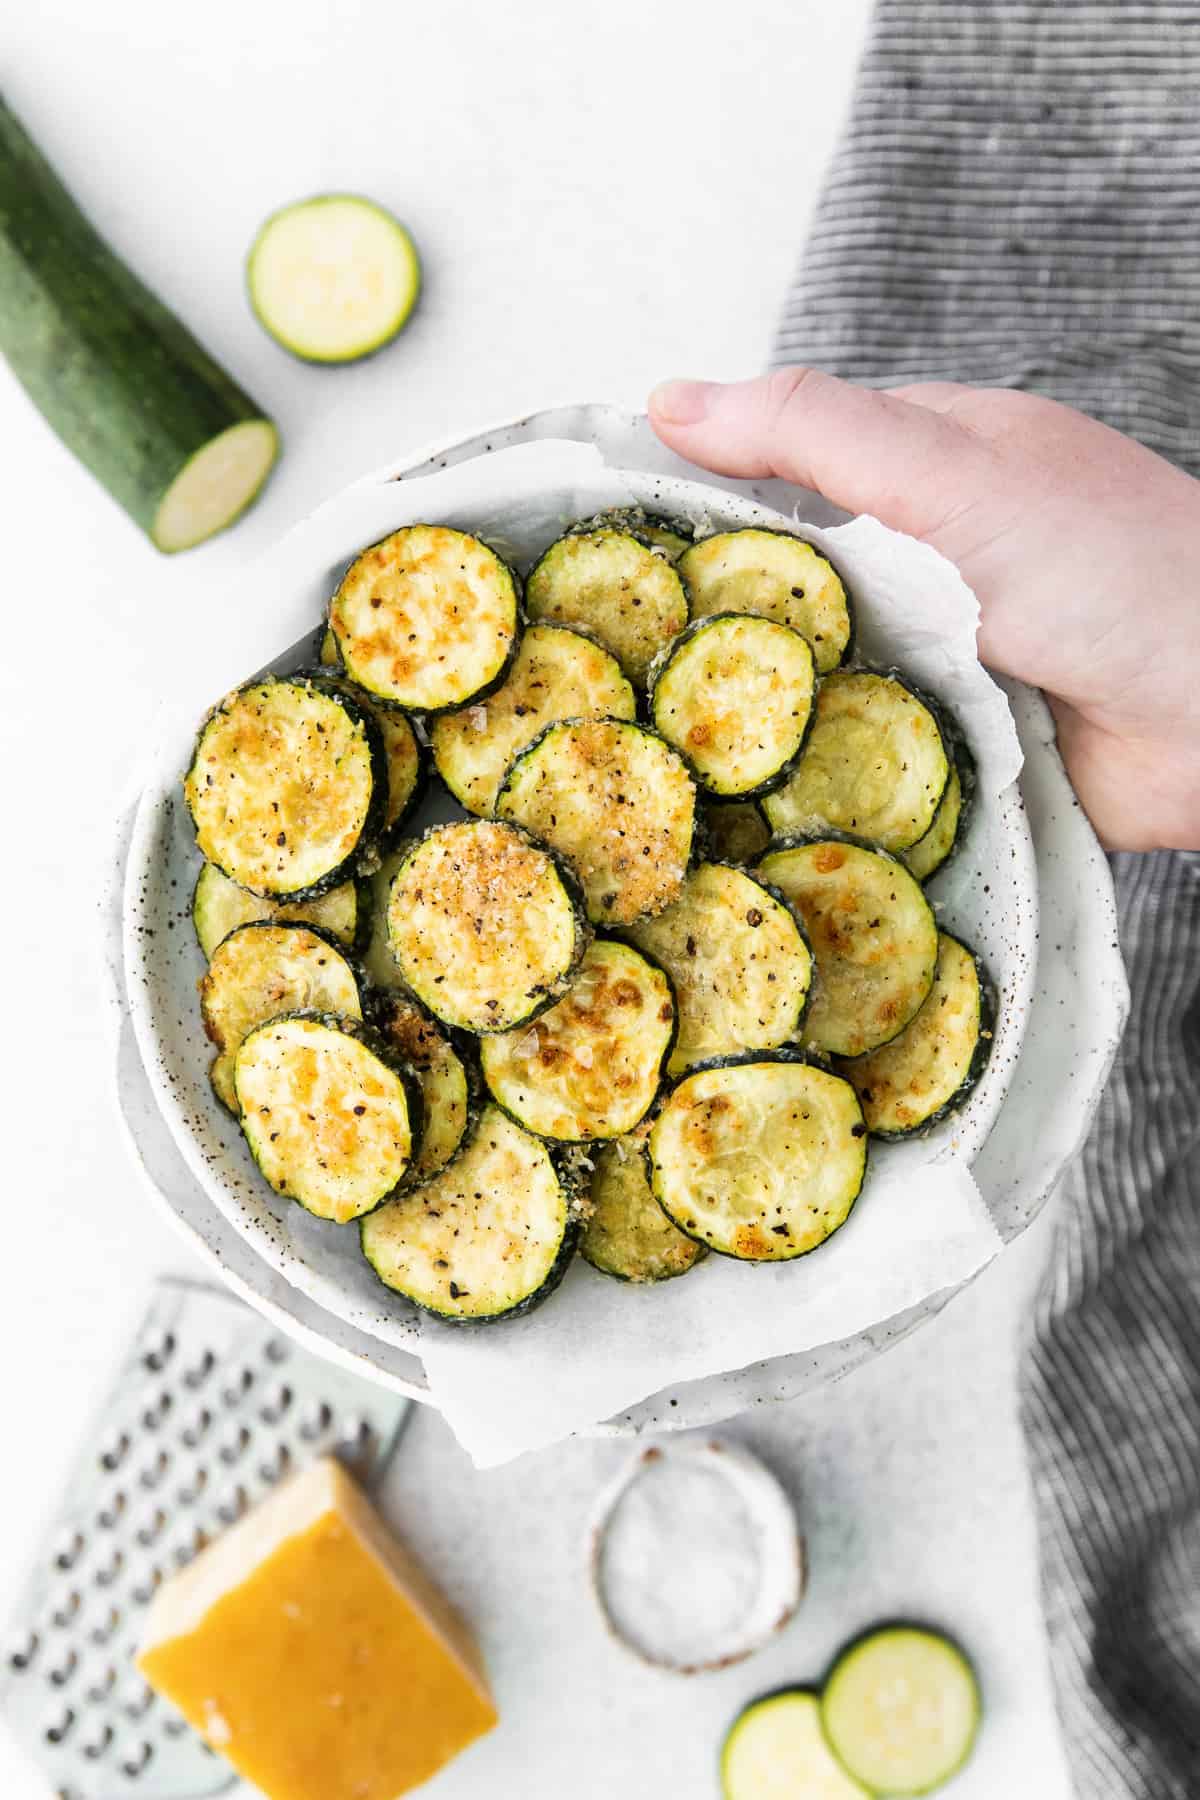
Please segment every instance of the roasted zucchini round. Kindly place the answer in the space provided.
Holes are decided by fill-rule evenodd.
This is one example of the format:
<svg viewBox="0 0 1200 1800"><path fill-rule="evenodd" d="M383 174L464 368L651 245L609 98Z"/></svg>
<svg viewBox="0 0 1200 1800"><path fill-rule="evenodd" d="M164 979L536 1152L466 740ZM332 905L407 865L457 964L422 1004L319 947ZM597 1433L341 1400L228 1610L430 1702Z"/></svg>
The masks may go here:
<svg viewBox="0 0 1200 1800"><path fill-rule="evenodd" d="M613 529L629 533L675 562L694 541L694 530L689 522L646 511L638 505L621 508L614 508L588 519L579 521L570 527L569 535L587 534L606 529Z"/></svg>
<svg viewBox="0 0 1200 1800"><path fill-rule="evenodd" d="M578 1142L617 1137L631 1131L652 1107L675 1034L675 1009L670 981L661 968L627 944L598 939L591 944L567 993L532 1023L486 1038L479 1047L483 1077L495 1101L525 1129L555 1141Z"/></svg>
<svg viewBox="0 0 1200 1800"><path fill-rule="evenodd" d="M386 800L387 780L381 739L369 713L345 692L306 677L266 678L235 691L217 706L202 726L183 788L202 854L237 884L264 898L312 899L345 879L358 855L376 837Z"/></svg>
<svg viewBox="0 0 1200 1800"><path fill-rule="evenodd" d="M367 920L365 947L362 958L364 972L372 986L384 993L406 989L406 983L392 948L388 928L388 903L392 880L411 849L411 844L405 844L384 854L377 869L365 884Z"/></svg>
<svg viewBox="0 0 1200 1800"><path fill-rule="evenodd" d="M407 715L379 708L374 711L383 744L387 778L387 795L381 826L381 843L394 843L419 800L423 781L424 759L422 747Z"/></svg>
<svg viewBox="0 0 1200 1800"><path fill-rule="evenodd" d="M243 1132L258 1166L273 1189L322 1219L342 1224L363 1216L394 1192L407 1176L420 1140L421 1098L416 1080L376 1033L345 1016L308 1011L285 1014L255 1028L244 1038L235 1058L234 1081Z"/></svg>
<svg viewBox="0 0 1200 1800"><path fill-rule="evenodd" d="M857 1057L895 1038L913 1018L931 990L937 958L937 928L929 902L916 881L896 858L885 852L838 836L782 845L758 861L756 873L779 889L802 917L817 965L817 984L804 1029L804 1040L812 1049L843 1057Z"/></svg>
<svg viewBox="0 0 1200 1800"><path fill-rule="evenodd" d="M384 1285L444 1320L483 1323L527 1313L546 1299L560 1283L576 1247L579 1227L566 1185L545 1144L513 1123L498 1107L486 1107L460 1155L432 1179L364 1219L361 1229L362 1251Z"/></svg>
<svg viewBox="0 0 1200 1800"><path fill-rule="evenodd" d="M439 1024L413 998L396 991L375 997L371 1017L382 1037L418 1078L422 1097L423 1129L419 1150L412 1165L409 1180L418 1184L430 1178L449 1162L464 1143L472 1112L472 1089L466 1065Z"/></svg>
<svg viewBox="0 0 1200 1800"><path fill-rule="evenodd" d="M959 1646L939 1632L924 1626L897 1623L874 1628L846 1646L827 1676L821 1699L821 1715L826 1741L843 1767L872 1793L901 1798L928 1794L951 1779L971 1755L983 1707L973 1666Z"/></svg>
<svg viewBox="0 0 1200 1800"><path fill-rule="evenodd" d="M405 526L359 554L345 573L330 604L329 621L343 666L351 679L376 698L410 711L433 712L461 705L501 684L519 638L518 593L514 574L488 546L465 533L435 525Z"/></svg>
<svg viewBox="0 0 1200 1800"><path fill-rule="evenodd" d="M552 721L603 716L633 721L636 715L636 697L616 658L602 646L571 627L545 622L527 628L505 682L486 700L438 718L430 731L433 757L446 786L467 810L484 816L493 810L502 779L516 756Z"/></svg>
<svg viewBox="0 0 1200 1800"><path fill-rule="evenodd" d="M783 531L751 528L711 536L688 548L677 564L688 594L690 614L694 618L732 612L759 615L793 627L805 637L812 648L818 672L823 674L836 667L849 653L853 637L851 603L842 580L827 559L808 542Z"/></svg>
<svg viewBox="0 0 1200 1800"><path fill-rule="evenodd" d="M695 818L695 788L684 762L658 736L635 723L608 719L552 723L513 762L501 787L495 808L500 817L515 820L566 856L581 875L590 919L596 924L627 925L662 910L679 894L691 853Z"/></svg>
<svg viewBox="0 0 1200 1800"><path fill-rule="evenodd" d="M241 888L213 864L204 863L193 892L192 917L198 941L205 958L211 958L218 945L238 926L257 921L295 921L317 925L327 932L344 948L354 948L362 939L369 909L365 884L357 880L347 881L312 900L293 903L268 901Z"/></svg>
<svg viewBox="0 0 1200 1800"><path fill-rule="evenodd" d="M650 1188L644 1152L646 1125L641 1126L631 1135L597 1147L590 1185L589 1210L580 1241L580 1255L602 1274L633 1283L655 1283L685 1274L708 1254L704 1245L678 1230L656 1202Z"/></svg>
<svg viewBox="0 0 1200 1800"><path fill-rule="evenodd" d="M949 859L962 839L971 809L976 781L974 759L962 736L943 716L943 734L951 754L951 768L946 788L930 828L922 838L902 854L902 859L918 881L927 882Z"/></svg>
<svg viewBox="0 0 1200 1800"><path fill-rule="evenodd" d="M513 824L486 819L436 826L403 855L390 885L387 916L388 938L404 983L444 1024L479 1033L503 1032L535 1016L566 991L591 937L575 878L555 855Z"/></svg>
<svg viewBox="0 0 1200 1800"><path fill-rule="evenodd" d="M709 799L701 805L700 820L711 860L746 866L755 861L768 847L771 834L760 806L754 801L722 803Z"/></svg>
<svg viewBox="0 0 1200 1800"><path fill-rule="evenodd" d="M586 629L613 652L632 681L643 684L653 659L687 624L688 610L684 589L672 563L629 532L602 526L596 530L570 532L548 547L527 577L524 603L531 619L549 619Z"/></svg>
<svg viewBox="0 0 1200 1800"><path fill-rule="evenodd" d="M799 1036L812 984L813 960L800 921L787 902L748 871L708 861L689 872L678 899L662 913L627 929L632 941L663 964L674 984L679 1025L669 1070L673 1075L701 1060L752 1049L773 1049Z"/></svg>
<svg viewBox="0 0 1200 1800"><path fill-rule="evenodd" d="M662 736L685 756L703 789L720 799L753 798L783 783L800 753L814 713L815 671L812 651L806 639L786 624L744 614L726 613L695 621L666 651L650 672L651 721Z"/></svg>
<svg viewBox="0 0 1200 1800"><path fill-rule="evenodd" d="M720 1254L748 1261L787 1261L814 1250L844 1223L862 1186L867 1159L867 1132L856 1093L846 1080L794 1053L779 1051L720 1060L684 1075L670 1092L650 1127L647 1148L652 1193L676 1225Z"/></svg>

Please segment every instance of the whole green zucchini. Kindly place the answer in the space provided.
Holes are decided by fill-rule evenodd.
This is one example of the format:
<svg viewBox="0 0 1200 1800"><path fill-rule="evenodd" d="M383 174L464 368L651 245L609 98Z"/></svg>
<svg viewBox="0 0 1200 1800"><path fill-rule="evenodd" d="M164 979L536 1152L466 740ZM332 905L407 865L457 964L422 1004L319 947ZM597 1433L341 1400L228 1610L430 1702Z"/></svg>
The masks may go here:
<svg viewBox="0 0 1200 1800"><path fill-rule="evenodd" d="M28 394L63 441L163 552L190 548L231 523L255 497L279 450L275 427L248 395L224 372L185 327L100 238L6 104L0 98L0 347Z"/></svg>

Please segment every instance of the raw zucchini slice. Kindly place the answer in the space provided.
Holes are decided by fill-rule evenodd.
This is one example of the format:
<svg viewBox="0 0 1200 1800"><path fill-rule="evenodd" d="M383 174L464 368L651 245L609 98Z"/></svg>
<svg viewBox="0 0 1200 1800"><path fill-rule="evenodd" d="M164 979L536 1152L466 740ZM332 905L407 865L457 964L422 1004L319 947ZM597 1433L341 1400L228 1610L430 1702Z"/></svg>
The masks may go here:
<svg viewBox="0 0 1200 1800"><path fill-rule="evenodd" d="M653 658L688 622L687 602L683 586L671 563L629 532L602 526L594 530L570 532L550 546L527 577L525 600L530 619L551 619L585 628L616 655L631 680L643 684Z"/></svg>
<svg viewBox="0 0 1200 1800"><path fill-rule="evenodd" d="M961 734L952 724L948 730L943 719L943 733L951 754L951 768L946 788L931 827L921 839L902 855L902 860L919 881L926 882L947 862L961 840L973 802L976 780L974 759Z"/></svg>
<svg viewBox="0 0 1200 1800"><path fill-rule="evenodd" d="M835 671L821 684L812 731L799 762L784 787L764 800L764 809L775 832L812 835L832 829L853 832L897 853L917 843L931 828L951 774L951 763L936 717L922 699L898 676L861 670Z"/></svg>
<svg viewBox="0 0 1200 1800"><path fill-rule="evenodd" d="M849 1082L793 1053L781 1052L725 1059L688 1073L674 1086L650 1128L648 1147L651 1185L655 1198L679 1228L722 1254L746 1261L788 1261L817 1248L844 1223L861 1188L866 1168L867 1133L857 1096Z"/></svg>
<svg viewBox="0 0 1200 1800"><path fill-rule="evenodd" d="M718 803L708 799L701 806L701 821L712 859L737 865L749 865L767 849L771 834L760 806L755 802Z"/></svg>
<svg viewBox="0 0 1200 1800"><path fill-rule="evenodd" d="M380 737L373 721L350 695L303 678L267 678L233 692L211 713L201 729L183 788L202 854L232 880L263 898L311 899L345 879L358 853L374 838L386 796L386 773Z"/></svg>
<svg viewBox="0 0 1200 1800"><path fill-rule="evenodd" d="M782 783L801 751L813 716L816 674L809 642L791 627L766 619L733 613L697 620L675 641L651 675L651 717L656 730L687 758L699 782L710 793L723 798L753 798Z"/></svg>
<svg viewBox="0 0 1200 1800"><path fill-rule="evenodd" d="M474 1032L502 1032L535 1016L566 991L590 939L581 896L570 873L552 853L514 825L488 820L472 820L433 828L403 855L390 886L387 919L390 945L405 984L443 1023Z"/></svg>
<svg viewBox="0 0 1200 1800"><path fill-rule="evenodd" d="M364 1219L361 1229L362 1251L384 1285L445 1320L482 1323L523 1314L542 1303L560 1283L576 1247L579 1228L566 1187L544 1142L520 1129L495 1106L486 1107L461 1154L431 1180Z"/></svg>
<svg viewBox="0 0 1200 1800"><path fill-rule="evenodd" d="M976 957L959 940L941 931L934 980L929 995L910 1023L897 1037L871 1053L839 1065L840 1071L856 1087L871 1134L883 1138L901 1138L921 1134L962 1106L982 1074L991 1049L994 1012L992 989Z"/></svg>
<svg viewBox="0 0 1200 1800"><path fill-rule="evenodd" d="M378 1035L346 1016L304 1010L273 1019L247 1034L235 1057L234 1082L244 1136L261 1171L275 1192L293 1199L318 1218L343 1224L366 1214L394 1191L407 1175L420 1137L420 1090L414 1078Z"/></svg>
<svg viewBox="0 0 1200 1800"><path fill-rule="evenodd" d="M441 1028L416 1001L397 992L377 1000L373 1019L385 1040L414 1072L422 1090L423 1129L420 1148L410 1171L410 1180L422 1183L440 1170L459 1150L467 1133L471 1109L471 1091L466 1066Z"/></svg>
<svg viewBox="0 0 1200 1800"><path fill-rule="evenodd" d="M530 1024L484 1039L480 1047L482 1074L493 1097L523 1128L555 1141L576 1142L617 1137L633 1129L653 1105L675 1033L675 1009L670 980L658 966L624 943L598 940L590 944L568 993Z"/></svg>
<svg viewBox="0 0 1200 1800"><path fill-rule="evenodd" d="M872 1800L871 1791L852 1778L830 1750L822 1727L819 1695L809 1690L793 1689L768 1694L748 1705L731 1725L721 1753L722 1800Z"/></svg>
<svg viewBox="0 0 1200 1800"><path fill-rule="evenodd" d="M516 755L550 722L572 718L605 717L632 720L636 717L636 696L614 655L573 628L543 622L527 628L505 682L486 700L436 719L430 736L435 763L448 788L467 810L482 815L492 812L501 782Z"/></svg>
<svg viewBox="0 0 1200 1800"><path fill-rule="evenodd" d="M752 528L712 536L690 547L677 564L687 590L692 618L731 612L756 614L793 627L810 642L819 674L835 668L848 655L853 637L850 599L838 573L820 552L803 540L785 532Z"/></svg>
<svg viewBox="0 0 1200 1800"><path fill-rule="evenodd" d="M252 306L263 327L283 348L305 361L343 364L369 355L393 339L408 321L421 288L421 268L413 241L399 221L375 202L354 194L327 194L292 203L271 214L260 229L247 258L247 281Z"/></svg>
<svg viewBox="0 0 1200 1800"><path fill-rule="evenodd" d="M496 809L499 816L517 821L569 859L582 877L589 916L597 924L627 925L664 909L680 892L691 852L695 818L695 787L684 763L661 739L638 724L611 719L550 724L512 763L499 792Z"/></svg>
<svg viewBox="0 0 1200 1800"><path fill-rule="evenodd" d="M220 1102L236 1114L238 1109L234 1090L234 1060L240 1044L253 1028L284 1013L309 1009L361 1019L360 989L354 971L327 936L301 923L254 921L238 927L215 948L208 971L199 985L204 1031L220 1051L209 1074Z"/></svg>
<svg viewBox="0 0 1200 1800"><path fill-rule="evenodd" d="M822 1723L829 1745L848 1772L872 1791L898 1797L923 1795L944 1784L963 1766L972 1751L981 1715L981 1698L975 1672L961 1649L939 1633L923 1627L892 1625L870 1632L843 1650L828 1676L821 1700Z"/></svg>
<svg viewBox="0 0 1200 1800"><path fill-rule="evenodd" d="M590 1187L590 1208L580 1242L580 1254L597 1271L633 1283L655 1283L685 1274L708 1254L703 1244L679 1231L654 1199L649 1183L644 1152L646 1126L642 1126L632 1135L598 1147Z"/></svg>
<svg viewBox="0 0 1200 1800"><path fill-rule="evenodd" d="M242 889L212 863L204 863L193 892L192 915L197 938L204 956L210 959L219 944L237 927L255 921L297 921L319 926L345 948L355 947L368 910L363 885L354 880L345 882L312 900L295 903L277 903L262 899Z"/></svg>
<svg viewBox="0 0 1200 1800"><path fill-rule="evenodd" d="M459 706L501 684L515 649L518 635L518 592L512 572L489 547L467 534L443 526L415 525L400 529L359 554L344 575L330 604L329 621L347 675L371 695L405 709L431 712Z"/></svg>
<svg viewBox="0 0 1200 1800"><path fill-rule="evenodd" d="M817 985L804 1030L804 1041L816 1050L843 1057L857 1057L895 1038L914 1017L932 988L938 949L937 929L932 910L919 885L898 860L883 851L836 837L780 847L758 861L756 873L779 889L803 919L817 964Z"/></svg>
<svg viewBox="0 0 1200 1800"><path fill-rule="evenodd" d="M679 898L659 916L628 928L632 940L661 963L674 983L680 1029L668 1070L673 1075L699 1061L752 1049L773 1049L798 1036L808 1002L813 972L812 956L798 918L783 898L742 869L709 861L689 873Z"/></svg>

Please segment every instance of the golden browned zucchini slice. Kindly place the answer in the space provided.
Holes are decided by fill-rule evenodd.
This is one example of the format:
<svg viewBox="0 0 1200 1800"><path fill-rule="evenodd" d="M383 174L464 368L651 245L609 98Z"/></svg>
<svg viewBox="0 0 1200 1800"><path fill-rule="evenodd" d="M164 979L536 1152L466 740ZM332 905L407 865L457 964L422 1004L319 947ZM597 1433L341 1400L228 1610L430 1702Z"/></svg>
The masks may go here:
<svg viewBox="0 0 1200 1800"><path fill-rule="evenodd" d="M687 624L688 610L683 586L671 562L627 531L604 528L566 534L549 547L527 577L525 599L530 619L550 619L584 628L614 653L632 681L643 683L653 658Z"/></svg>
<svg viewBox="0 0 1200 1800"><path fill-rule="evenodd" d="M650 1188L644 1150L647 1128L644 1124L632 1135L598 1146L590 1186L590 1208L579 1245L582 1257L601 1273L633 1283L660 1282L686 1273L707 1255L705 1246L678 1230L656 1202Z"/></svg>
<svg viewBox="0 0 1200 1800"><path fill-rule="evenodd" d="M843 582L828 560L810 543L781 531L751 528L711 536L690 547L680 558L678 568L688 592L690 612L694 618L729 612L757 614L793 627L806 637L813 650L819 674L835 668L849 652L853 638L851 604Z"/></svg>
<svg viewBox="0 0 1200 1800"><path fill-rule="evenodd" d="M466 1065L440 1026L413 998L395 991L375 998L374 1020L385 1041L415 1073L422 1093L423 1128L420 1147L409 1177L414 1183L426 1180L448 1163L461 1147L469 1127L472 1109L472 1095Z"/></svg>
<svg viewBox="0 0 1200 1800"><path fill-rule="evenodd" d="M347 949L358 944L367 909L364 885L355 880L345 882L314 899L297 903L268 901L241 888L211 863L204 863L193 892L192 917L198 941L206 958L211 958L218 945L238 926L257 921L295 921L318 925Z"/></svg>

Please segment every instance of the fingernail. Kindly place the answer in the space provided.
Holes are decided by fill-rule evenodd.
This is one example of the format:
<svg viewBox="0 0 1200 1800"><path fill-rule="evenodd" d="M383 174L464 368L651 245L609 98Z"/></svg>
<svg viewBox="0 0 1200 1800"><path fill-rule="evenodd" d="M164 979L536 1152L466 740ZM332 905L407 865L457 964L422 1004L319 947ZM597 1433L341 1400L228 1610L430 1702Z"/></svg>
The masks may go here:
<svg viewBox="0 0 1200 1800"><path fill-rule="evenodd" d="M706 417L719 384L692 380L670 380L657 386L650 397L650 408L664 422L677 425L688 425L696 423Z"/></svg>

